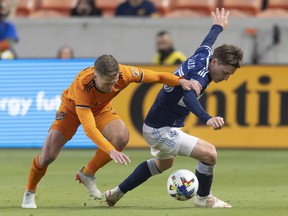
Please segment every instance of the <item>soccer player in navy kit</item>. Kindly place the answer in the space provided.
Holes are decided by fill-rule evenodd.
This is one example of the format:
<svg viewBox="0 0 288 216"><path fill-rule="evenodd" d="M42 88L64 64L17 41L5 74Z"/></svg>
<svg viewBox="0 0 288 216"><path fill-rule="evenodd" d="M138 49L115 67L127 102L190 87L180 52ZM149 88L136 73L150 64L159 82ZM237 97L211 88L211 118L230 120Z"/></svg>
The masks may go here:
<svg viewBox="0 0 288 216"><path fill-rule="evenodd" d="M213 172L217 157L216 149L212 144L191 135L185 133L180 129L183 127L185 119L191 112L203 121L207 126L211 126L216 130L220 129L225 125L223 117L211 117L202 107L197 98L198 94L194 91L185 91L178 87L169 87L164 85L158 95L145 120L143 127L143 135L145 139L151 147L151 154L156 157L142 163L120 184L115 188L104 193L108 206L114 206L124 194L146 181L147 179L168 169L173 166L174 157L178 155L192 157L198 160L198 164L196 168L196 175L199 181L199 187L194 202L197 207L228 208L232 206L217 198L210 193L213 177ZM222 9L220 12L217 8L215 12L212 12L214 23L205 39L193 55L180 65L174 74L187 79L193 79L198 81L202 87L201 95L212 80L216 83L229 79L229 76L234 74L236 70L240 67L243 57L243 53L241 49L232 45L223 45L215 49L213 54L211 48L218 36L227 25L229 13Z"/></svg>

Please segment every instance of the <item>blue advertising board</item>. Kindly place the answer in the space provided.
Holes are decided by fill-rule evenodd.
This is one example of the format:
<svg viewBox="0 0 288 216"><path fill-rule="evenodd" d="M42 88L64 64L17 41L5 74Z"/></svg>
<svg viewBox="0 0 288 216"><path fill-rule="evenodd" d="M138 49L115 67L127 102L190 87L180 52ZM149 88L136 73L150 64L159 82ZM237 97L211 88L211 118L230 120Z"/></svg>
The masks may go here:
<svg viewBox="0 0 288 216"><path fill-rule="evenodd" d="M79 71L86 67L93 65L93 59L85 60L22 60L0 61L0 148L38 148L43 146L47 133L51 125L55 118L55 114L61 102L61 95L63 90L69 86ZM65 146L69 148L95 148L96 146L85 134L81 126L80 126L76 134Z"/></svg>

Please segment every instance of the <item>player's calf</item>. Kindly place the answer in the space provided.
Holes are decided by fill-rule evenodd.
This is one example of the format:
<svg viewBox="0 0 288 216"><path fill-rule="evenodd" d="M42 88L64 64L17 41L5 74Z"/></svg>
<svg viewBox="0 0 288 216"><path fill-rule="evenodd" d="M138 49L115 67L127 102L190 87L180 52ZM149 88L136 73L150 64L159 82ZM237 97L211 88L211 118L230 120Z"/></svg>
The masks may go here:
<svg viewBox="0 0 288 216"><path fill-rule="evenodd" d="M143 183L151 177L155 175L160 174L160 172L157 167L155 161L155 159L151 159L146 161L145 161L138 165L132 173L120 184L115 188L111 190L109 190L104 193L105 199L105 200L109 206L114 206L127 192L132 190Z"/></svg>

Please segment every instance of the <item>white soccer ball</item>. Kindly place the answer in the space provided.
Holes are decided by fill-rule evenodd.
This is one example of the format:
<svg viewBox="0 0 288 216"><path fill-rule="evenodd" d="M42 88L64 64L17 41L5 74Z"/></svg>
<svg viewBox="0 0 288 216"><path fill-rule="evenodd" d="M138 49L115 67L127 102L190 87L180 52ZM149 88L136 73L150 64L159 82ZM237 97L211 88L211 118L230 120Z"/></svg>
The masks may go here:
<svg viewBox="0 0 288 216"><path fill-rule="evenodd" d="M191 199L196 194L199 185L198 180L194 173L188 170L184 169L181 169L174 172L168 177L167 184L167 189L170 196L177 200L184 201Z"/></svg>

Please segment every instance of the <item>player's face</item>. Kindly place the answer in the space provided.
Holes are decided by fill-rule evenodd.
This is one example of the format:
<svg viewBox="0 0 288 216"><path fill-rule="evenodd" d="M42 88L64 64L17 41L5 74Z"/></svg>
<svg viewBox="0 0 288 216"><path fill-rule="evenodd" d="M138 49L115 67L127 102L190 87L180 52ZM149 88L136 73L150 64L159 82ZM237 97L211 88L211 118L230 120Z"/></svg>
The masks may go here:
<svg viewBox="0 0 288 216"><path fill-rule="evenodd" d="M112 77L108 76L102 76L95 72L95 73L94 79L96 86L97 89L104 93L108 93L112 91L114 87L119 78L119 72L115 74L116 75Z"/></svg>
<svg viewBox="0 0 288 216"><path fill-rule="evenodd" d="M235 73L236 69L235 67L231 65L227 65L219 64L220 63L216 60L218 59L213 59L211 63L210 62L209 72L210 70L210 75L213 81L216 83L220 82L225 80L226 82L229 78L229 77Z"/></svg>

